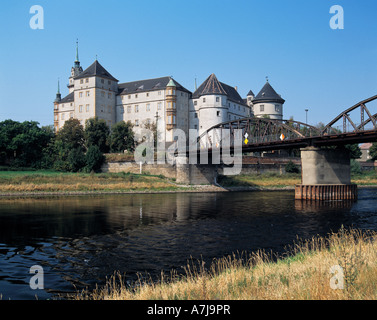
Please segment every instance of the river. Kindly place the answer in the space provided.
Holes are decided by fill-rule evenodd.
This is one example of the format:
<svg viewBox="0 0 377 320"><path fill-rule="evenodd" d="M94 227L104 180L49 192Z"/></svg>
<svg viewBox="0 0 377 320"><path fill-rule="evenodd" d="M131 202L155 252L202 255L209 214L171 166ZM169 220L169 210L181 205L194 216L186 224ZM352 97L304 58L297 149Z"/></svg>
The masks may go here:
<svg viewBox="0 0 377 320"><path fill-rule="evenodd" d="M293 191L255 192L142 194L17 198L0 199L0 293L3 299L45 299L54 298L59 294L101 284L116 271L125 275L127 281L132 282L138 273L149 274L155 279L164 271L168 272L173 269L182 274L189 260L202 259L209 262L213 259L237 252L250 252L260 249L275 252L281 252L298 238L305 239L339 230L340 226L377 230L377 188L359 189L358 202L309 202L295 201ZM29 283L34 275L29 269L36 265L43 267L43 289L31 289Z"/></svg>

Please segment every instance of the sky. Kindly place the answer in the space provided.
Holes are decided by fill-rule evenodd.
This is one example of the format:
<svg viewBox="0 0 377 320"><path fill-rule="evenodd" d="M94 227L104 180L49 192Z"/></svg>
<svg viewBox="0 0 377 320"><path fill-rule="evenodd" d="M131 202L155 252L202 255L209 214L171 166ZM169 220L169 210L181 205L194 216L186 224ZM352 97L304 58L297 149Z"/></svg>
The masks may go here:
<svg viewBox="0 0 377 320"><path fill-rule="evenodd" d="M171 76L190 91L195 91L195 77L198 86L213 72L219 81L238 88L238 92L244 99L250 88L256 95L265 84L267 75L271 85L286 101L284 105L284 118L305 122L308 108L308 124L328 123L344 110L360 101L377 94L377 4L376 0L305 0L174 0L110 0L104 1L90 0L16 0L2 0L0 13L0 121L7 119L18 121L37 121L42 126L53 124L53 101L56 97L58 78L62 97L68 94L67 82L75 59L77 38L79 42L79 58L83 69L87 68L96 58L116 78L123 82L167 76ZM342 6L344 15L344 29L334 29L330 28L330 20L340 12L330 13L330 8L334 5ZM29 22L36 14L29 11L34 4L43 7L43 29L32 29Z"/></svg>

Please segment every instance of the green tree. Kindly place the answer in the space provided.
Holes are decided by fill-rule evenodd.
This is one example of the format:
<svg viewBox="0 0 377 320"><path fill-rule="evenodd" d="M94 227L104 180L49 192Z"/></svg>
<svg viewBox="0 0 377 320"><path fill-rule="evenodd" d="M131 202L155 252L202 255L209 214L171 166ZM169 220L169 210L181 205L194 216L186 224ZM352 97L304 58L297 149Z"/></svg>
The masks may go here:
<svg viewBox="0 0 377 320"><path fill-rule="evenodd" d="M93 145L89 147L87 152L85 156L85 160L86 164L85 170L88 172L92 172L92 171L96 172L100 172L100 170L102 165L105 161L105 157L98 146L94 145Z"/></svg>
<svg viewBox="0 0 377 320"><path fill-rule="evenodd" d="M369 150L369 154L371 157L373 161L377 160L377 142L373 142L375 143L372 143L372 145Z"/></svg>
<svg viewBox="0 0 377 320"><path fill-rule="evenodd" d="M126 122L122 121L117 123L111 128L110 145L110 152L122 152L126 150L130 151L134 151L135 147L134 138L133 126L130 121Z"/></svg>
<svg viewBox="0 0 377 320"><path fill-rule="evenodd" d="M27 167L39 167L43 156L43 151L50 143L54 136L53 130L49 127L44 127L40 128L38 122L30 121L26 121L22 123L11 120L6 120L0 123L0 163L8 163L14 166L18 167L22 166Z"/></svg>
<svg viewBox="0 0 377 320"><path fill-rule="evenodd" d="M84 134L87 148L91 146L98 146L101 152L105 153L109 152L109 144L108 142L110 134L110 130L106 123L104 119L98 119L98 117L87 119L85 126Z"/></svg>
<svg viewBox="0 0 377 320"><path fill-rule="evenodd" d="M58 132L56 136L54 147L54 152L56 156L54 163L54 167L56 170L76 172L80 170L85 166L86 162L85 160L84 131L83 127L77 119L71 119L66 121L64 125Z"/></svg>

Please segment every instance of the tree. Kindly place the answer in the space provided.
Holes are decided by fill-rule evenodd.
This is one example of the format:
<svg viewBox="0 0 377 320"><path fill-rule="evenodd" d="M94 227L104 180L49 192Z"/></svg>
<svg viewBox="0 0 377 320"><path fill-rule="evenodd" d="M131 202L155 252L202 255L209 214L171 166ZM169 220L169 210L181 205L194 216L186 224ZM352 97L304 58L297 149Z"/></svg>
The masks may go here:
<svg viewBox="0 0 377 320"><path fill-rule="evenodd" d="M22 166L27 167L39 167L43 156L43 150L47 147L54 137L54 133L49 126L40 128L38 122L30 121L26 121L22 123L11 120L6 120L0 123L0 163L8 163L14 166L18 167Z"/></svg>
<svg viewBox="0 0 377 320"><path fill-rule="evenodd" d="M54 150L56 155L56 159L54 162L54 167L56 170L76 172L82 169L86 164L85 160L84 131L83 127L77 119L71 119L66 121L63 127L57 133L54 146Z"/></svg>
<svg viewBox="0 0 377 320"><path fill-rule="evenodd" d="M85 143L84 134L84 129L79 120L75 119L68 119L70 120L65 121L64 125L58 132L56 136L56 141L61 141L65 148L71 149L80 148L84 148L84 141Z"/></svg>
<svg viewBox="0 0 377 320"><path fill-rule="evenodd" d="M110 134L110 130L106 123L104 119L99 119L96 117L87 120L85 125L84 136L85 134L86 147L88 148L91 146L98 146L101 152L105 153L109 152L109 144L108 142Z"/></svg>
<svg viewBox="0 0 377 320"><path fill-rule="evenodd" d="M372 145L369 150L369 154L371 157L373 161L377 160L377 142L373 142L375 143L372 143Z"/></svg>
<svg viewBox="0 0 377 320"><path fill-rule="evenodd" d="M117 123L111 128L110 145L110 152L122 152L126 150L130 151L134 151L135 147L134 138L133 126L130 121L126 122L122 121Z"/></svg>
<svg viewBox="0 0 377 320"><path fill-rule="evenodd" d="M86 164L85 170L88 172L99 172L103 163L105 162L105 157L97 145L93 145L89 147L87 152L85 156L85 160Z"/></svg>

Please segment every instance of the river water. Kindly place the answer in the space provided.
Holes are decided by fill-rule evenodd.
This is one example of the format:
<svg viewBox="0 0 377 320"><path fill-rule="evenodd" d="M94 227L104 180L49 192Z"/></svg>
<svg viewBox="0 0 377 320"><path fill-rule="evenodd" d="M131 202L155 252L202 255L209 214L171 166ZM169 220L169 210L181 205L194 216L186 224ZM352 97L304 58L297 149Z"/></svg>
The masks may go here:
<svg viewBox="0 0 377 320"><path fill-rule="evenodd" d="M144 194L120 195L16 198L0 199L0 293L3 299L44 299L53 298L62 293L103 284L106 278L118 271L126 276L126 280L134 281L137 273L150 274L152 278L158 277L163 269L168 272L173 269L182 274L189 260L203 259L207 261L237 252L250 252L260 249L276 252L283 252L286 246L291 244L298 238L305 239L339 230L340 226L377 230L377 189L359 189L359 198L357 202L309 202L295 201L293 191L255 192ZM43 267L43 289L31 290L29 283L34 274L30 273L30 268L36 265Z"/></svg>

